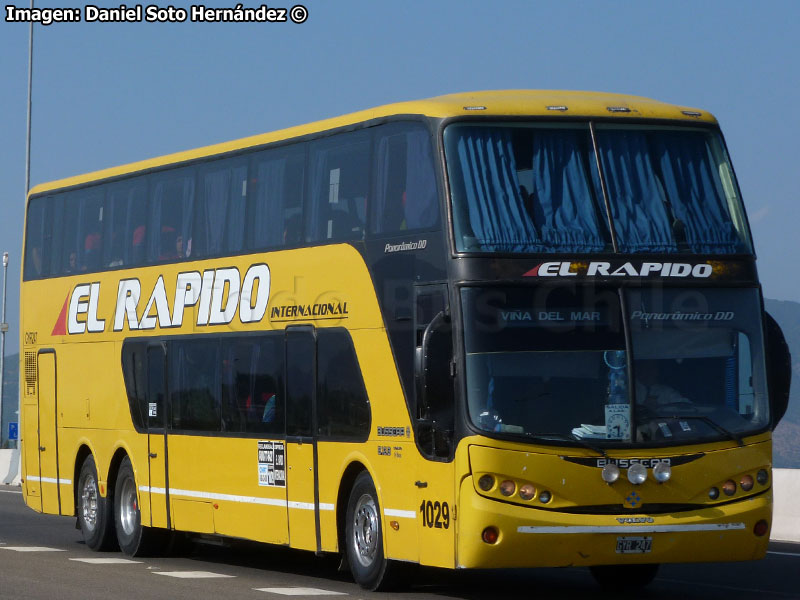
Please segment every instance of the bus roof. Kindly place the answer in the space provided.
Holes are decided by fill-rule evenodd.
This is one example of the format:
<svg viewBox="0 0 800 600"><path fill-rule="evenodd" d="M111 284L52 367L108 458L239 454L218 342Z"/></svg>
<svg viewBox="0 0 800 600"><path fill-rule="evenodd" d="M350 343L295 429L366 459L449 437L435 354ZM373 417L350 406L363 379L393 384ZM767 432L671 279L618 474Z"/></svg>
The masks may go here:
<svg viewBox="0 0 800 600"><path fill-rule="evenodd" d="M623 119L661 119L673 121L716 123L714 116L706 111L693 108L665 103L643 97L599 92L547 90L501 90L458 93L419 100L394 103L293 127L118 166L38 185L29 191L31 195L159 167L258 146L394 115L419 115L442 118L470 115L573 117L613 117Z"/></svg>

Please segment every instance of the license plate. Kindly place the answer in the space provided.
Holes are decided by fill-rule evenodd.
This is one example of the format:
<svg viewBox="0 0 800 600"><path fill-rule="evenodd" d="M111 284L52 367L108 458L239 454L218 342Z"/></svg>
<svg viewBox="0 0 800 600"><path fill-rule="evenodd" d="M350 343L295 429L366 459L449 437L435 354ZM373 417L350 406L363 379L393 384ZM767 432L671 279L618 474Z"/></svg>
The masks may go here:
<svg viewBox="0 0 800 600"><path fill-rule="evenodd" d="M652 537L636 537L624 536L622 537L617 537L616 553L627 554L638 554L651 552L652 548Z"/></svg>

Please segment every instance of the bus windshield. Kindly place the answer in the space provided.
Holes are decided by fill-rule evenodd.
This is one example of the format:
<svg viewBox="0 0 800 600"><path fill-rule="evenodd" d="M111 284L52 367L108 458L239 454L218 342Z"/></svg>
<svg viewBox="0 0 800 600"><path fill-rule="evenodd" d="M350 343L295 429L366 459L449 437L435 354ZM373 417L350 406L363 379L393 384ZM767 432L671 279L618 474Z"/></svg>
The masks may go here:
<svg viewBox="0 0 800 600"><path fill-rule="evenodd" d="M599 289L534 291L528 288L463 288L461 294L465 324L466 367L468 412L473 425L481 431L534 438L598 440L619 444L685 444L727 437L732 439L764 429L769 423L758 296L756 290L627 290L624 306L617 291ZM626 346L623 319L630 325L632 347Z"/></svg>
<svg viewBox="0 0 800 600"><path fill-rule="evenodd" d="M559 124L501 123L494 124L455 123L446 128L444 136L451 192L456 246L459 252L546 253L555 252L586 253L612 251L612 225L620 253L654 252L665 253L750 254L752 250L737 187L721 137L716 130L705 128L603 124L594 126L594 141L589 123Z"/></svg>

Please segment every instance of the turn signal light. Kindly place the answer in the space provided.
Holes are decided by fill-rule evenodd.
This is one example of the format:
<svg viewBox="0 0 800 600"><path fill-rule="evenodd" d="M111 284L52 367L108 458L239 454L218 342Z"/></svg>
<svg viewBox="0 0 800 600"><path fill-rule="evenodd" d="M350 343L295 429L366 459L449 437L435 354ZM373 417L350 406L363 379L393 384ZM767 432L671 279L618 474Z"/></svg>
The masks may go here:
<svg viewBox="0 0 800 600"><path fill-rule="evenodd" d="M726 496L730 496L734 495L736 491L736 483L732 480L728 480L723 484L722 489Z"/></svg>
<svg viewBox="0 0 800 600"><path fill-rule="evenodd" d="M530 484L525 484L520 487L519 492L520 498L527 501L532 499L535 496L536 490L534 486Z"/></svg>
<svg viewBox="0 0 800 600"><path fill-rule="evenodd" d="M754 486L754 481L752 475L744 475L740 481L740 486L742 490L746 492L751 490Z"/></svg>
<svg viewBox="0 0 800 600"><path fill-rule="evenodd" d="M516 485L513 481L509 480L505 480L499 485L500 493L504 496L509 497L513 495L516 489Z"/></svg>
<svg viewBox="0 0 800 600"><path fill-rule="evenodd" d="M482 533L482 539L485 543L490 544L494 544L498 541L499 537L499 532L497 528L493 526L491 526L484 529Z"/></svg>

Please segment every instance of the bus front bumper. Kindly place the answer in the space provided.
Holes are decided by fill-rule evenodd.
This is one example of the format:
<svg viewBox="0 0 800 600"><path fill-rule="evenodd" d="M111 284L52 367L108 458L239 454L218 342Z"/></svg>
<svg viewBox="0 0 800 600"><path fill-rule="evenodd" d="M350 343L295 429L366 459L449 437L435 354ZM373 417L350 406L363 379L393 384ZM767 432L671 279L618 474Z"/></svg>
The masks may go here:
<svg viewBox="0 0 800 600"><path fill-rule="evenodd" d="M457 567L462 568L510 568L602 565L755 560L765 557L770 533L758 537L754 532L755 524L764 519L771 526L772 496L771 489L760 495L724 505L692 511L663 514L575 514L532 508L488 499L475 492L471 478L466 478L462 484L458 523ZM484 529L495 527L498 534L496 543L488 543L483 540Z"/></svg>

